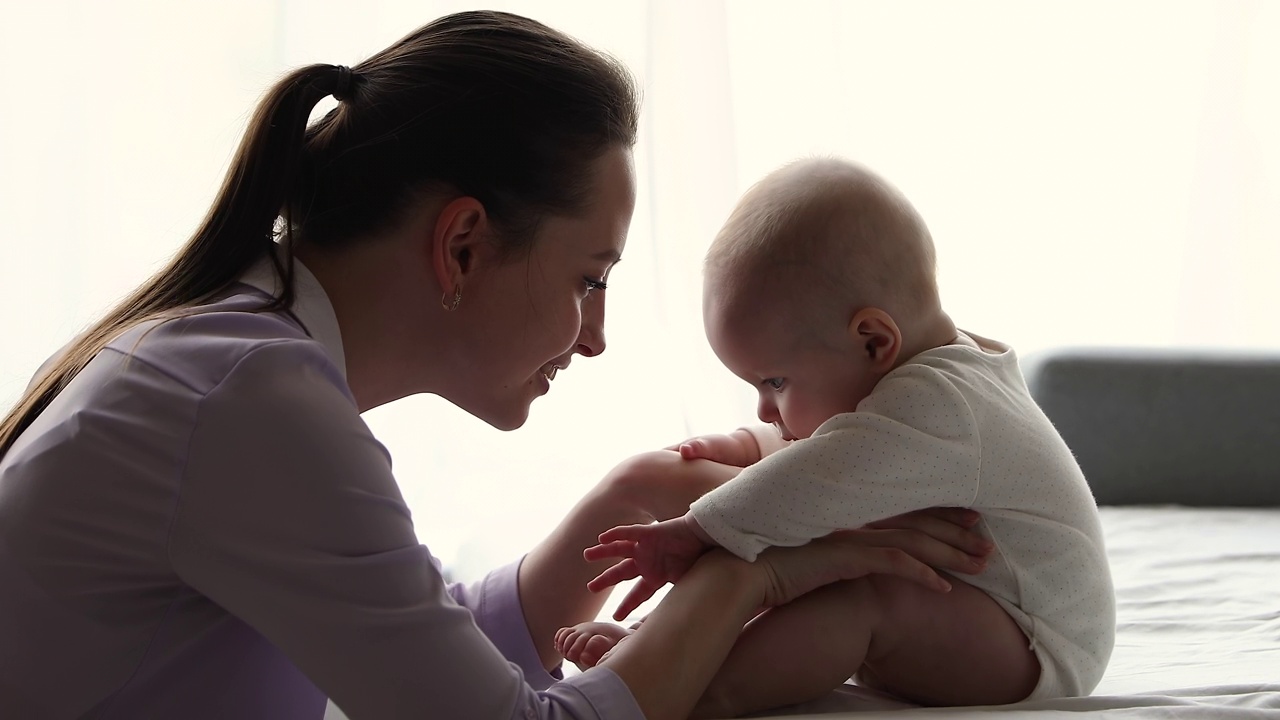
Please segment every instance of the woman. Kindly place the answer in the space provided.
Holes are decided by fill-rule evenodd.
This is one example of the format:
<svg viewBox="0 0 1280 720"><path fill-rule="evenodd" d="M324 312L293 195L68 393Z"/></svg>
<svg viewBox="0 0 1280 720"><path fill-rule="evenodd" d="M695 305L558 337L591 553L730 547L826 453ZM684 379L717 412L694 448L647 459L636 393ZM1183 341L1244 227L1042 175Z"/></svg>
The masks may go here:
<svg viewBox="0 0 1280 720"><path fill-rule="evenodd" d="M606 527L673 516L704 488L685 481L679 461L655 475L655 458L622 466L583 499L550 538L523 559L470 587L446 586L432 556L419 544L384 451L358 413L413 393L434 392L500 429L515 429L573 356L603 352L603 302L609 270L621 255L634 202L631 156L639 110L626 71L575 41L528 19L497 13L465 13L437 20L354 68L314 64L287 75L261 102L209 216L171 264L43 367L0 431L0 718L320 718L328 695L353 718L676 718L688 713L751 614L838 579L888 571L940 588L942 582L922 561L947 567L963 562L957 524L903 518L908 534L850 534L767 555L754 565L710 553L685 576L635 636L594 670L560 681L555 629L596 616L603 601L584 586L601 568L580 555ZM312 106L328 94L340 101L336 109L308 127Z"/></svg>

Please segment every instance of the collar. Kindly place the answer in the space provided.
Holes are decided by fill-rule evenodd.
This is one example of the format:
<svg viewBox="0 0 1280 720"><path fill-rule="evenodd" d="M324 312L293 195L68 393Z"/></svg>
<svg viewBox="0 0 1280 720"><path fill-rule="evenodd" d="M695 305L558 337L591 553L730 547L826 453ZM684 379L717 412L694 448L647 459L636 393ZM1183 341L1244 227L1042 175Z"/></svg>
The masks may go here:
<svg viewBox="0 0 1280 720"><path fill-rule="evenodd" d="M320 343L345 378L346 374L345 356L340 329L333 307L318 279L298 259L294 258L295 299L289 310L301 324L309 336ZM238 281L277 298L283 287L269 258L264 257L257 262Z"/></svg>

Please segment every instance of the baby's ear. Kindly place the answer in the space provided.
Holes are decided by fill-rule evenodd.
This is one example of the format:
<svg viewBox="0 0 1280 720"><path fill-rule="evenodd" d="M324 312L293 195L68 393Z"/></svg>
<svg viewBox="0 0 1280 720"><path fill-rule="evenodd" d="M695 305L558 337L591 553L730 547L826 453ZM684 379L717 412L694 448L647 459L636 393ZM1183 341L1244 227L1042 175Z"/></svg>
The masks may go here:
<svg viewBox="0 0 1280 720"><path fill-rule="evenodd" d="M902 347L902 338L900 329L888 313L878 308L865 308L854 314L849 324L851 338L865 355L874 370L886 373L894 367Z"/></svg>

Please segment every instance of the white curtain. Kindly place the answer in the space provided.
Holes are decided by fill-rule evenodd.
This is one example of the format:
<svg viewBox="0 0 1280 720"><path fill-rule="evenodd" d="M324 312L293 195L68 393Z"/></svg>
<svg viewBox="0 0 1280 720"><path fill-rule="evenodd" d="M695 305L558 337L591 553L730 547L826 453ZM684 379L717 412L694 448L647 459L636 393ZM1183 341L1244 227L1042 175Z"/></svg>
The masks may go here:
<svg viewBox="0 0 1280 720"><path fill-rule="evenodd" d="M753 393L718 365L701 336L699 267L703 250L740 193L767 171L801 155L835 154L867 163L901 187L930 223L938 246L943 300L959 325L1030 351L1070 344L1280 349L1276 273L1280 258L1280 4L1255 1L890 2L665 0L617 2L532 0L489 5L535 17L616 55L635 72L646 98L637 152L640 195L629 244L609 290L608 353L574 362L520 431L500 434L434 397L408 399L366 414L370 425L389 447L423 541L464 577L516 556L543 536L584 491L622 457L696 433L726 429L753 420ZM467 7L462 2L292 0L4 2L0 25L0 407L9 407L41 361L162 263L194 228L207 207L257 96L285 69L308 62L354 63L436 16Z"/></svg>

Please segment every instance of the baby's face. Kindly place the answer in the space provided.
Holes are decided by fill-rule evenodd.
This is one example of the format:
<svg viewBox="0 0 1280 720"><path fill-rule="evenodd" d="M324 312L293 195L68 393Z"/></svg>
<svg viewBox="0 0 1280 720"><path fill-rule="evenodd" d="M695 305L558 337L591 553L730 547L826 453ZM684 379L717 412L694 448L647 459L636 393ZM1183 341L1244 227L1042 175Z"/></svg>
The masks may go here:
<svg viewBox="0 0 1280 720"><path fill-rule="evenodd" d="M775 425L786 439L808 438L822 424L836 415L855 411L859 402L871 392L877 381L865 353L860 353L854 342L844 342L838 337L823 343L820 334L797 332L787 314L762 308L761 313L721 307L710 301L706 306L706 333L714 352L729 370L753 386L758 394L757 412L761 421Z"/></svg>

